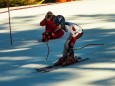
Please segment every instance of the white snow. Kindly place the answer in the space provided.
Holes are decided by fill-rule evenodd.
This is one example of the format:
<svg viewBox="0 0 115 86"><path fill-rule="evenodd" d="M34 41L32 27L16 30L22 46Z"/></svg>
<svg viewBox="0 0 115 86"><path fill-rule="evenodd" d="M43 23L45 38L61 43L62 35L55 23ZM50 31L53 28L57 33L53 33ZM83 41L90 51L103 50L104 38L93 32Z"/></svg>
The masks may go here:
<svg viewBox="0 0 115 86"><path fill-rule="evenodd" d="M115 40L114 42L115 36L115 0L78 0L78 1L56 4L25 9L11 11L11 22L12 30L13 44L11 47L10 43L8 19L8 15L7 12L5 13L0 14L0 86L114 86L115 84ZM40 68L52 64L62 56L63 46L65 41L68 36L68 33L65 33L65 34L62 38L54 40L49 41L50 52L49 56L48 61L45 60L47 55L47 48L46 43L36 43L36 39L41 39L41 36L44 31L44 27L40 27L39 23L44 17L47 12L47 11L51 11L56 15L60 14L64 15L67 21L70 21L79 24L84 30L84 35L76 42L75 46L76 48L90 43L103 43L106 45L102 46L92 46L79 50L75 50L75 55L80 56L83 58L90 58L89 60L73 65L55 70L48 73L38 73L33 69L36 68ZM7 8L3 9L0 9L0 12L7 11ZM13 9L15 8L10 8Z"/></svg>

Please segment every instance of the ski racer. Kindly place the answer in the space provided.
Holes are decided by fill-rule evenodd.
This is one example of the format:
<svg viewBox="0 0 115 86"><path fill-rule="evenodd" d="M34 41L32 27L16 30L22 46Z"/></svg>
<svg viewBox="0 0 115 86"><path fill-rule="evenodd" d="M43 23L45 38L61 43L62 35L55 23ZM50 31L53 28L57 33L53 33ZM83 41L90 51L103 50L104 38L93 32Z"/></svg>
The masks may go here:
<svg viewBox="0 0 115 86"><path fill-rule="evenodd" d="M50 11L48 11L47 14L46 14L44 19L40 22L40 26L45 26L45 31L42 35L42 41L45 42L51 39L56 39L62 37L64 35L64 31L61 29L57 29L55 25L54 26L54 21L55 15Z"/></svg>
<svg viewBox="0 0 115 86"><path fill-rule="evenodd" d="M56 26L58 29L62 29L67 32L70 32L69 36L66 41L64 45L63 54L64 55L60 58L59 59L54 65L55 66L61 65L64 66L75 63L77 62L78 58L74 56L74 52L73 48L76 41L78 39L83 35L83 31L81 27L76 24L69 22L65 22L65 18L61 15L57 15L54 20L54 22Z"/></svg>

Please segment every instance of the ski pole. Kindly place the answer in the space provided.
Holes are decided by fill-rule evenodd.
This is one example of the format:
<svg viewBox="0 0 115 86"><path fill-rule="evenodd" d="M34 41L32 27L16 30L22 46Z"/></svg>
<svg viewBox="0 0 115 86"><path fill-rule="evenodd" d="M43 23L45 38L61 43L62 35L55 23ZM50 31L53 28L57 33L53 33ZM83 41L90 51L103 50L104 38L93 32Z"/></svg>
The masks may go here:
<svg viewBox="0 0 115 86"><path fill-rule="evenodd" d="M10 7L9 9L10 3L10 1L8 0L7 2L8 10L9 22L10 35L10 43L12 46L12 36L11 25L10 12Z"/></svg>
<svg viewBox="0 0 115 86"><path fill-rule="evenodd" d="M46 61L47 61L50 51L50 49L47 41L46 43L48 50L48 52L46 57Z"/></svg>
<svg viewBox="0 0 115 86"><path fill-rule="evenodd" d="M89 46L95 46L106 45L104 44L88 44L81 47L77 48L74 48L74 50L79 50Z"/></svg>

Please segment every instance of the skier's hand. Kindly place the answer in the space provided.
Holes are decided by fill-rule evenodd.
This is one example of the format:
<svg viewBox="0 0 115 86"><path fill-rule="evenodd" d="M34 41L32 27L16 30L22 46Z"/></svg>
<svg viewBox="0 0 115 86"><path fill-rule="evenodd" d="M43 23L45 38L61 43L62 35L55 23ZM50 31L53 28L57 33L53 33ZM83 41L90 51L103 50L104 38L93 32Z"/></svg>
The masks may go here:
<svg viewBox="0 0 115 86"><path fill-rule="evenodd" d="M51 15L46 15L45 18L48 22L51 18Z"/></svg>
<svg viewBox="0 0 115 86"><path fill-rule="evenodd" d="M47 42L49 41L52 35L52 33L51 32L48 32L44 33L44 41Z"/></svg>

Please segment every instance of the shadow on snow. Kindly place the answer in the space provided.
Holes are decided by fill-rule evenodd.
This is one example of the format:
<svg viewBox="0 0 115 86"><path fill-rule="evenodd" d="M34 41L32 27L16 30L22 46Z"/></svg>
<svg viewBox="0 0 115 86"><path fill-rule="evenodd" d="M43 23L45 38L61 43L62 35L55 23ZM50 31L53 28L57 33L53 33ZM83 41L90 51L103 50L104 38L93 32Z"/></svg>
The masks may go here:
<svg viewBox="0 0 115 86"><path fill-rule="evenodd" d="M54 61L57 60L62 53L64 43L67 37L67 33L65 33L65 36L59 39L53 40L52 39L49 43L50 48L49 63L45 62L45 58L47 53L47 47L45 43L34 43L34 41L32 40L40 39L44 29L36 28L32 28L35 30L31 30L21 31L13 33L13 45L14 46L10 47L8 37L9 37L9 33L4 33L0 34L2 35L1 39L3 39L0 44L4 46L1 46L0 59L1 63L0 64L1 72L0 76L3 77L3 82L1 79L0 83L2 86L8 84L9 86L12 85L12 86L16 84L18 86L20 85L16 82L19 82L25 86L31 86L35 84L39 84L42 85L47 84L51 84L67 80L74 78L79 78L80 76L81 75L77 74L77 77L73 74L68 71L66 72L54 72L41 74L37 73L33 73L32 69L31 71L25 68L20 68L20 65L35 63L36 64L43 64L48 65L53 64ZM84 70L110 70L114 71L115 69L113 68L100 68L102 69L96 68L86 68L80 67L80 66L88 64L101 63L107 62L112 63L114 62L115 50L114 45L115 42L114 41L115 34L112 32L115 32L115 29L113 28L104 29L100 27L101 28L92 28L86 29L85 28L83 37L82 37L76 42L75 47L79 47L86 44L93 43L103 43L107 45L103 46L98 46L100 47L94 46L89 47L76 51L75 50L75 54L84 58L87 57L91 58L88 63L88 61L87 61L81 64L70 66L68 67L72 68L74 72L75 67L76 68ZM114 22L115 21L114 18L115 15L110 14L106 15L73 15L70 20L77 19L77 17L84 18L89 18L87 17L94 18L102 18L102 21L110 22ZM112 84L109 82L115 78L109 78L107 79L101 80L99 81L91 82L88 84L97 85L102 85L106 83L107 86ZM19 19L26 19L22 22L28 21L32 21L30 20L37 17L36 16L33 16L29 17L19 17ZM4 24L1 28L0 26L1 30L3 27L5 28ZM101 83L101 81L104 81L105 83ZM13 18L16 19L18 19L18 17ZM15 65L18 65L18 67L16 66L15 68ZM6 82L7 80L7 84Z"/></svg>

